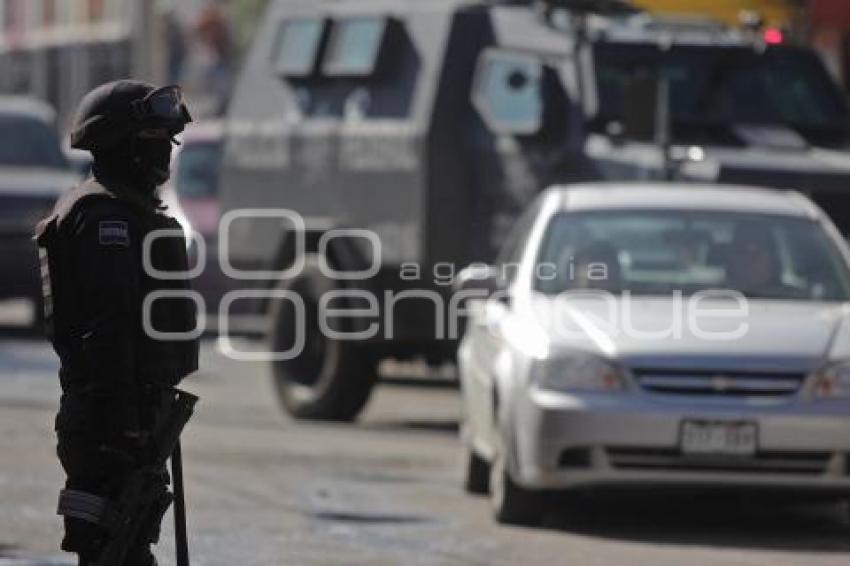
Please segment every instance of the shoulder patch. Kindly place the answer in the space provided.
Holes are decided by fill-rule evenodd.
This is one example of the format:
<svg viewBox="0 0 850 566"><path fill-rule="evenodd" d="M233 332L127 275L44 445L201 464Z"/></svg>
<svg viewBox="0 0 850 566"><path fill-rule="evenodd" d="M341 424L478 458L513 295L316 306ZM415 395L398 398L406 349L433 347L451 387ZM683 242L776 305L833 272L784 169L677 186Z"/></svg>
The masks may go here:
<svg viewBox="0 0 850 566"><path fill-rule="evenodd" d="M128 247L130 243L128 222L124 221L99 221L99 243L102 245L116 245Z"/></svg>

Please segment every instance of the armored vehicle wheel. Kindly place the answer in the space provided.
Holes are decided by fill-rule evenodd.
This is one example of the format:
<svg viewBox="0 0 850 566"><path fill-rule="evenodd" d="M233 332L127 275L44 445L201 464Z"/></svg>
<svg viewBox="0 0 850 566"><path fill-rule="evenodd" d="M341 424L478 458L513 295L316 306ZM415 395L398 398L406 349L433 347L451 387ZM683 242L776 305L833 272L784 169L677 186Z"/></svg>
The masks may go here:
<svg viewBox="0 0 850 566"><path fill-rule="evenodd" d="M350 421L355 419L367 402L375 382L376 370L375 364L365 348L354 342L337 340L326 337L319 324L319 302L324 293L337 288L337 282L327 277L319 270L317 256L310 254L300 275L292 279L281 282L278 289L295 292L302 299L304 306L303 317L299 316L292 301L284 298L272 299L270 306L270 343L272 352L281 353L292 351L303 338L303 345L299 354L287 360L273 362L273 376L281 404L288 413L299 419Z"/></svg>

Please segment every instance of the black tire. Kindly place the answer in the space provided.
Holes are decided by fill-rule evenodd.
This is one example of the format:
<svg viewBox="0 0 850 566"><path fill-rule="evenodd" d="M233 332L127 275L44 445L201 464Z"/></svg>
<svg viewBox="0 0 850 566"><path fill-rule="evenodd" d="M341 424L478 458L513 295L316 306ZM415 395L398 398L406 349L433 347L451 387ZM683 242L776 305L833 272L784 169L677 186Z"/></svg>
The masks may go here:
<svg viewBox="0 0 850 566"><path fill-rule="evenodd" d="M516 484L511 477L506 464L506 457L504 447L500 446L491 464L489 485L491 501L494 517L499 523L506 524L528 526L539 525L546 512L546 502L543 493L526 489Z"/></svg>
<svg viewBox="0 0 850 566"><path fill-rule="evenodd" d="M367 403L376 379L376 366L367 349L359 343L329 339L320 330L318 322L318 301L323 294L337 288L337 282L327 277L319 270L317 257L311 253L305 259L304 270L296 277L282 282L277 288L294 292L300 296L305 306L304 327L304 347L301 354L289 360L273 362L274 381L281 405L290 414L298 419L348 422L355 419ZM269 308L271 328L269 333L271 352L283 352L291 349L297 337L295 310L292 302L284 299L271 299Z"/></svg>
<svg viewBox="0 0 850 566"><path fill-rule="evenodd" d="M465 476L464 487L465 491L472 494L485 495L489 493L490 471L490 467L489 463L476 453L472 447L466 445L465 450Z"/></svg>

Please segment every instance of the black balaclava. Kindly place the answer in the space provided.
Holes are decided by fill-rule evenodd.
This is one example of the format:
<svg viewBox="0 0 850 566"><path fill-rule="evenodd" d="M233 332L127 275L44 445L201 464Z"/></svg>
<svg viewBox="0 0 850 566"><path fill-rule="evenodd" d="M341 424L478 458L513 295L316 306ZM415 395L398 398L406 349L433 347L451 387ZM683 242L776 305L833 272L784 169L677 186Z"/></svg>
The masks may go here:
<svg viewBox="0 0 850 566"><path fill-rule="evenodd" d="M110 149L93 152L94 159L92 169L95 179L109 190L117 194L139 197L155 206L160 205L156 194L157 188L170 178L170 161L172 146L172 139L163 137L150 138L134 136Z"/></svg>

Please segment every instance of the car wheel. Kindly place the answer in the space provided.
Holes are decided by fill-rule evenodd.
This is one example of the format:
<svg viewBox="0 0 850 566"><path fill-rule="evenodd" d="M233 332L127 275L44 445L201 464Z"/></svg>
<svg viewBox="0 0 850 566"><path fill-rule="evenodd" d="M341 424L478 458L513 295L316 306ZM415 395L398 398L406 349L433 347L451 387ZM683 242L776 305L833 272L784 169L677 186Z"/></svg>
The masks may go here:
<svg viewBox="0 0 850 566"><path fill-rule="evenodd" d="M506 450L500 446L490 467L490 495L495 519L500 523L529 526L539 524L545 513L545 501L541 493L526 489L516 484L510 476L506 463Z"/></svg>
<svg viewBox="0 0 850 566"><path fill-rule="evenodd" d="M486 495L489 491L490 467L489 463L476 453L471 446L465 446L465 454L466 466L464 488L466 492L473 494Z"/></svg>
<svg viewBox="0 0 850 566"><path fill-rule="evenodd" d="M292 300L274 299L270 305L271 330L269 334L272 352L287 352L297 344L298 333L303 332L303 347L300 353L291 359L275 361L273 365L274 381L281 404L288 413L299 419L339 421L350 421L355 419L367 402L376 379L376 367L367 349L357 343L331 339L325 336L318 324L318 304L324 293L337 288L336 282L325 276L318 267L318 260L312 255L306 258L304 268L297 277L283 282L279 288L293 292L302 298L304 306L303 328L296 327L298 319Z"/></svg>

